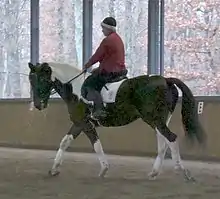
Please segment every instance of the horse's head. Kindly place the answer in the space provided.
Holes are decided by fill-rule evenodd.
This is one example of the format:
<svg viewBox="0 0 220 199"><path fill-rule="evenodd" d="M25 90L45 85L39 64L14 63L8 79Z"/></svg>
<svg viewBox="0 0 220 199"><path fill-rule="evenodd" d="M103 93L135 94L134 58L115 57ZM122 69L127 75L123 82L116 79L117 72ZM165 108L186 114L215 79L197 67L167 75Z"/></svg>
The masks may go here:
<svg viewBox="0 0 220 199"><path fill-rule="evenodd" d="M48 63L37 64L36 66L30 63L29 64L30 71L29 76L29 80L32 88L33 94L33 100L35 108L39 109L37 110L42 110L47 107L51 92L53 84L52 80L51 79L52 72L51 68Z"/></svg>

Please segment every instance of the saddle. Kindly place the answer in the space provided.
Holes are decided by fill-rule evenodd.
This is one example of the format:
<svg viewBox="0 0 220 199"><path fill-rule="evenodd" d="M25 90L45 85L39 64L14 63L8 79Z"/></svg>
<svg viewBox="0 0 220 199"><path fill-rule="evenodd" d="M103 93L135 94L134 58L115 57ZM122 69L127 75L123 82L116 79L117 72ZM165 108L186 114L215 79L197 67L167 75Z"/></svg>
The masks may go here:
<svg viewBox="0 0 220 199"><path fill-rule="evenodd" d="M107 74L109 75L101 74L104 76L105 80L105 84L101 87L100 86L100 91L96 91L100 93L102 100L103 103L114 103L115 101L116 96L118 89L123 81L126 79L128 79L127 74L128 73L127 69L124 70L120 72L114 73ZM87 104L93 104L93 103L89 101L85 98L84 98L82 94L82 100Z"/></svg>
<svg viewBox="0 0 220 199"><path fill-rule="evenodd" d="M105 89L108 90L108 87L106 85L107 84L121 81L121 80L129 78L127 76L128 70L126 69L122 71L117 73L110 73L110 76L109 74L107 78L106 76L106 83L104 86Z"/></svg>

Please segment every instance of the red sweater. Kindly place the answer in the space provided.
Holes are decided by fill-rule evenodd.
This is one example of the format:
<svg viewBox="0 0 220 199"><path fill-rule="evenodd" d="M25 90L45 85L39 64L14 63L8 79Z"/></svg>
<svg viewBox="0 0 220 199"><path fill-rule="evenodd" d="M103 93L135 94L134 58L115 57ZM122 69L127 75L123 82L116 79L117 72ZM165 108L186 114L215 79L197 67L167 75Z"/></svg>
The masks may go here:
<svg viewBox="0 0 220 199"><path fill-rule="evenodd" d="M124 45L120 37L117 33L111 33L110 35L103 39L100 45L94 54L90 59L87 64L89 67L98 62L100 62L99 69L99 73L106 73L115 72L119 72L125 69L125 54Z"/></svg>

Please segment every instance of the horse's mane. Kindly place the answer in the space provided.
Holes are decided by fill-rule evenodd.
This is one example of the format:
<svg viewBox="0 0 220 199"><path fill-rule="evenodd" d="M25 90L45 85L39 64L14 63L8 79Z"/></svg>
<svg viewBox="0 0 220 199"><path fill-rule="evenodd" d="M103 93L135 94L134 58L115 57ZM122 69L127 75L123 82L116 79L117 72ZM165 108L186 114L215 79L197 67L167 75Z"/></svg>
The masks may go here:
<svg viewBox="0 0 220 199"><path fill-rule="evenodd" d="M81 71L78 67L64 63L50 62L48 62L49 66L51 67L52 73L51 77L54 82L55 78L59 80L60 82L64 84L66 83L76 76L81 73L82 69ZM77 95L79 98L81 95L81 87L84 81L84 75L81 76L75 79L71 82L73 89L73 93ZM86 77L89 75L87 72Z"/></svg>
<svg viewBox="0 0 220 199"><path fill-rule="evenodd" d="M55 77L63 83L63 84L67 82L74 77L80 73L81 71L80 69L72 65L64 63L50 62L48 62L48 63L52 70L52 78L56 78Z"/></svg>

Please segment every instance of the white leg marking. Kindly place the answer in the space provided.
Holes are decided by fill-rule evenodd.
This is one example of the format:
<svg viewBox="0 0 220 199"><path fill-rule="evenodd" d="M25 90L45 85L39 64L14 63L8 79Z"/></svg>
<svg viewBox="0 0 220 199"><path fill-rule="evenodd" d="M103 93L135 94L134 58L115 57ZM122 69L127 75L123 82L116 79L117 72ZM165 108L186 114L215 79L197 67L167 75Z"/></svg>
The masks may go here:
<svg viewBox="0 0 220 199"><path fill-rule="evenodd" d="M65 135L61 141L59 149L57 152L56 157L55 157L53 166L51 171L51 175L55 175L59 173L59 167L61 166L63 159L64 152L66 151L66 150L70 145L73 139L73 136L71 135Z"/></svg>
<svg viewBox="0 0 220 199"><path fill-rule="evenodd" d="M168 117L166 124L168 126L172 117L172 114L170 113L169 112Z"/></svg>
<svg viewBox="0 0 220 199"><path fill-rule="evenodd" d="M155 129L157 133L156 135L157 137L157 142L158 154L154 162L152 170L148 175L148 176L150 179L154 179L159 175L161 167L162 167L162 165L166 151L168 147L168 146L164 138L157 128Z"/></svg>
<svg viewBox="0 0 220 199"><path fill-rule="evenodd" d="M176 161L175 162L175 169L183 168L183 166L181 162L181 159L179 151L179 146L178 141L173 142L175 143L170 143L164 136L164 140L168 143L167 144L169 147L171 151L172 160ZM169 114L166 125L168 126L170 122L172 116L173 115Z"/></svg>
<svg viewBox="0 0 220 199"><path fill-rule="evenodd" d="M148 175L149 178L151 179L155 179L159 174L163 163L164 157L166 153L168 146L168 145L165 138L159 131L156 127L155 129L157 138L157 142L158 154L154 162L152 170ZM172 116L169 112L168 118L166 123L168 127L168 125L171 119Z"/></svg>
<svg viewBox="0 0 220 199"><path fill-rule="evenodd" d="M191 175L189 170L185 169L182 163L179 151L179 147L178 140L177 140L174 142L170 142L167 140L169 146L171 150L172 158L175 162L175 166L174 167L175 171L182 171L185 179L188 181L195 181L195 180Z"/></svg>
<svg viewBox="0 0 220 199"><path fill-rule="evenodd" d="M169 142L164 136L164 139L169 147L171 151L172 160L175 162L175 166L174 167L175 171L181 170L182 172L183 170L183 174L186 180L196 181L195 180L191 175L190 172L186 169L184 167L182 163L182 162L179 150L179 146L178 139L174 142ZM171 118L171 116L170 116L167 121L167 127Z"/></svg>
<svg viewBox="0 0 220 199"><path fill-rule="evenodd" d="M109 165L106 157L103 150L100 140L98 139L94 144L94 149L98 157L99 161L101 165L101 169L99 175L100 177L104 177L107 172L109 168Z"/></svg>
<svg viewBox="0 0 220 199"><path fill-rule="evenodd" d="M167 142L171 151L172 160L176 163L175 164L174 169L176 170L180 169L184 169L184 167L182 163L179 151L179 148L178 139L174 142L169 142L167 139Z"/></svg>

